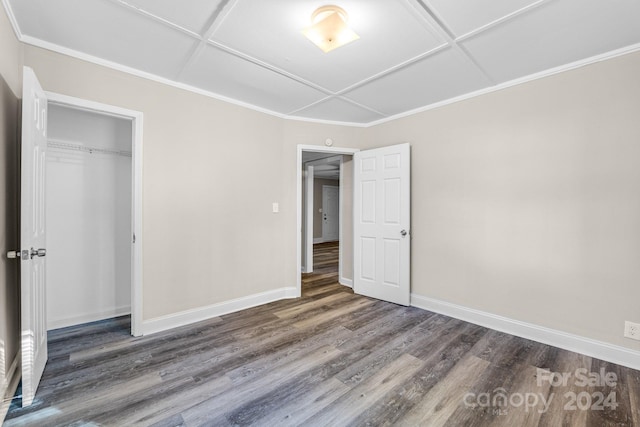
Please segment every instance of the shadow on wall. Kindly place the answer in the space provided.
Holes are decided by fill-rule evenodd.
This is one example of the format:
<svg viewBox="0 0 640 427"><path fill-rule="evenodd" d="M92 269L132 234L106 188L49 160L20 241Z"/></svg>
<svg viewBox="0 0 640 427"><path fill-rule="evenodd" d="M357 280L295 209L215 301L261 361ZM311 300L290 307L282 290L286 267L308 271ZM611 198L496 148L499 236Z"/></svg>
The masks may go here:
<svg viewBox="0 0 640 427"><path fill-rule="evenodd" d="M21 102L13 93L4 79L0 76L0 136L1 140L0 157L0 191L2 195L3 205L0 211L0 265L0 353L0 375L4 378L16 355L19 347L20 327L20 301L18 260L10 260L6 258L6 251L18 249L19 243L19 134L20 112Z"/></svg>

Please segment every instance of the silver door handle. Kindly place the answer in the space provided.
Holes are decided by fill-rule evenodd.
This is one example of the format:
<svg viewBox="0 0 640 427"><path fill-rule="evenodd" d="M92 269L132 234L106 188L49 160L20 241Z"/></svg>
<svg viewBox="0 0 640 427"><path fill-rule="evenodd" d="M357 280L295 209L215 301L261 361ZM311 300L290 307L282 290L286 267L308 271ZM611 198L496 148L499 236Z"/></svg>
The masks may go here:
<svg viewBox="0 0 640 427"><path fill-rule="evenodd" d="M46 255L46 249L42 248L38 249L31 248L30 257L33 258L36 256L41 257L45 257Z"/></svg>
<svg viewBox="0 0 640 427"><path fill-rule="evenodd" d="M407 231L403 229L403 230L400 231L400 233L404 238L407 234Z"/></svg>

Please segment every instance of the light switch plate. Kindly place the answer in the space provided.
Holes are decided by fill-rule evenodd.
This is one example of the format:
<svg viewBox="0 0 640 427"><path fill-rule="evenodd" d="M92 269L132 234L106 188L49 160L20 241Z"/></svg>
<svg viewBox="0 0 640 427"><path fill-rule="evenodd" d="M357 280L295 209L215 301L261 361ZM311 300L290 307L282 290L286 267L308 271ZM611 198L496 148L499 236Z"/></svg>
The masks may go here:
<svg viewBox="0 0 640 427"><path fill-rule="evenodd" d="M275 213L279 213L279 203L275 202L273 203L272 204L272 212Z"/></svg>

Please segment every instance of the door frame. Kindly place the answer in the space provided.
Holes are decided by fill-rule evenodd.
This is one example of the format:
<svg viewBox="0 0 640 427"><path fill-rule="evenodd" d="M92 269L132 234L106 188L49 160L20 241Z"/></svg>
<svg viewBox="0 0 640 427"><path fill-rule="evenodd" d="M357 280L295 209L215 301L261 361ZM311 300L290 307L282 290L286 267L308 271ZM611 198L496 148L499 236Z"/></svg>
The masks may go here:
<svg viewBox="0 0 640 427"><path fill-rule="evenodd" d="M132 222L131 261L131 335L140 337L143 333L142 305L143 297L143 281L142 256L143 252L142 201L143 155L143 113L141 112L51 92L45 92L48 98L49 103L110 116L132 120L132 207L131 218Z"/></svg>
<svg viewBox="0 0 640 427"><path fill-rule="evenodd" d="M308 164L305 168L303 197L304 201L304 211L305 213L301 227L302 231L301 241L302 249L304 252L304 260L301 259L301 272L306 273L312 273L314 260L313 253L313 231L314 221L313 216L314 202L313 204L314 192L315 170L313 164Z"/></svg>
<svg viewBox="0 0 640 427"><path fill-rule="evenodd" d="M339 155L354 155L360 149L349 148L325 147L324 146L297 144L296 180L296 260L295 264L296 272L296 296L300 298L302 289L302 273L301 269L302 261L302 234L304 231L302 225L302 207L303 201L302 180L303 164L302 162L303 152L311 152L332 154ZM339 278L342 278L342 260L344 256L352 256L352 254L343 254L342 245L339 246ZM340 189L343 185L343 170L341 161L340 172ZM339 222L339 238L342 239L342 221ZM342 191L340 191L340 205L344 206L342 199Z"/></svg>

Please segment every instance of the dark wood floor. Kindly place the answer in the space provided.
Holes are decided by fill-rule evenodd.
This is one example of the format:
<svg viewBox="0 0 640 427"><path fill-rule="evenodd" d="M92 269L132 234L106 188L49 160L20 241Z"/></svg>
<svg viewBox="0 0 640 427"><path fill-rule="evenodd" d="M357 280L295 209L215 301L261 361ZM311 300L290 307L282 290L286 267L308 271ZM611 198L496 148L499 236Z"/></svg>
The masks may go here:
<svg viewBox="0 0 640 427"><path fill-rule="evenodd" d="M337 284L336 244L318 245L314 273L303 277L303 298L272 303L164 333L140 338L129 337L129 319L122 318L54 331L49 334L50 358L33 406L19 409L19 398L14 401L5 422L7 426L101 425L210 426L241 425L277 426L290 425L321 426L363 425L446 426L640 426L640 372L505 334L415 308L404 307L355 295L348 288ZM565 385L542 382L537 368L547 368L553 373L598 372L602 369L617 377L615 386L580 386L574 375ZM601 392L604 399L615 391L615 398L596 406ZM578 399L572 410L572 392Z"/></svg>

